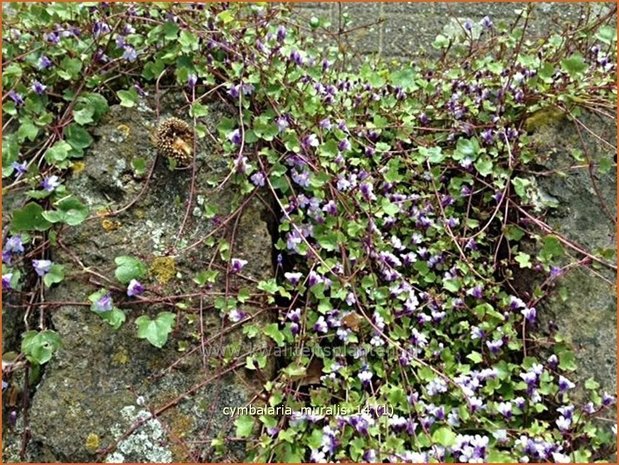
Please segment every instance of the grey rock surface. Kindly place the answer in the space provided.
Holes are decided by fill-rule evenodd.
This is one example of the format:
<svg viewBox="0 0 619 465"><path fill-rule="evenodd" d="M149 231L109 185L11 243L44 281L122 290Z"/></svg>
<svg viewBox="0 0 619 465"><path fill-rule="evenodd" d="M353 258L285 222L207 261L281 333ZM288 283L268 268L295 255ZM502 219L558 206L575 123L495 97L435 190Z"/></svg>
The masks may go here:
<svg viewBox="0 0 619 465"><path fill-rule="evenodd" d="M200 293L200 288L191 279L209 266L214 252L203 245L187 247L217 228L217 217L208 219L204 213L206 204L216 207L222 216L232 209L235 193L227 187L216 193L213 187L228 174L227 163L202 139L199 143L194 202L181 238L178 233L186 211L192 169L171 171L160 156L145 194L132 206L117 216L96 216L102 212L121 209L139 194L146 180L135 177L130 163L136 158L147 159L147 172L155 159L155 149L149 136L156 122L155 110L144 105L138 108L113 107L94 133L97 141L86 156L84 169L71 177L66 183L91 209L92 218L76 228L69 228L61 238L67 248L58 247L54 261L68 264L72 276L46 296L50 301L87 302L87 296L102 286L112 290L115 305L127 312L127 322L116 332L86 306L68 305L53 310L52 322L64 345L48 366L34 397L31 411L32 461L92 462L99 459L98 452L115 444L119 447L106 459L115 462L161 462L211 460L240 461L244 455L242 443L226 444L223 455L217 456L210 448L211 438L234 431L233 419L223 408L245 406L263 387L242 368L218 378L223 358L233 359L252 347L240 330L221 332L232 324L213 307L215 291L225 295L226 285L219 278L202 299L202 320L198 311L201 302L195 296L167 302L163 296ZM240 216L233 255L250 261L241 276L228 283L231 294L243 286L251 289L256 281L271 275L271 240L263 214L264 207L257 200ZM142 305L124 294L124 287L114 280L114 258L123 255L138 256L149 268L149 275L143 282L156 302ZM176 328L162 350L136 338L135 319L141 315L155 316L163 310L177 314ZM125 438L124 434L134 423L193 389L190 395ZM204 123L212 131L226 113L215 105ZM172 99L162 101L162 118L178 112L181 105ZM199 336L201 325L208 343L202 348ZM183 438L199 439L200 444L187 444ZM249 306L241 309L251 314L256 309ZM194 388L214 376L203 388ZM181 302L189 308L174 307ZM267 341L257 341L264 348ZM177 362L171 371L166 368Z"/></svg>
<svg viewBox="0 0 619 465"><path fill-rule="evenodd" d="M360 55L377 55L385 59L409 60L420 50L432 53L431 45L435 38L453 18L461 23L468 19L476 22L489 15L495 24L503 21L510 25L518 16L518 12L528 4L521 2L494 3L462 2L399 2L387 3L379 2L345 3L310 2L295 4L293 8L300 17L308 19L312 17L322 18L331 24L330 31L336 33L344 22L344 15L348 15L350 22L348 26L342 26L343 31L352 31L343 35L342 44L348 50ZM585 3L563 3L541 2L537 6L527 29L529 35L533 36L557 29L557 21L567 19L576 23L581 13L581 7ZM333 40L323 36L323 42L333 45Z"/></svg>
<svg viewBox="0 0 619 465"><path fill-rule="evenodd" d="M609 262L616 263L616 213L617 183L615 167L604 169L604 163L615 163L616 119L608 118L593 114L585 114L579 119L586 128L564 119L537 129L532 137L536 143L542 166L553 174L538 179L538 184L542 191L559 201L559 207L551 210L546 222L557 232L583 249L597 255L601 253L607 256ZM559 279L557 285L565 288L568 292L567 299L563 299L555 292L545 304L542 313L546 321L553 320L558 326L559 330L573 346L579 361L578 377L582 380L592 376L610 392L616 392L616 274L610 269L592 262L572 269ZM573 257L585 258L565 246L565 251ZM572 155L576 149L583 161L576 161ZM589 161L594 167L589 171Z"/></svg>

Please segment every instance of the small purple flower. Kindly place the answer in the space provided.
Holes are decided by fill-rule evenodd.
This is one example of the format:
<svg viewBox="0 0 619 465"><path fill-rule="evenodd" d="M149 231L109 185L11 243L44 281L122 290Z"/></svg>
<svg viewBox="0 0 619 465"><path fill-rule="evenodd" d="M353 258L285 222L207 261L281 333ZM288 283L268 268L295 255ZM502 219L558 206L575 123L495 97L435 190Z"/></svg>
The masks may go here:
<svg viewBox="0 0 619 465"><path fill-rule="evenodd" d="M193 74L190 74L187 79L189 88L192 89L196 86L198 79L197 75Z"/></svg>
<svg viewBox="0 0 619 465"><path fill-rule="evenodd" d="M247 313L242 311L240 311L237 309L232 309L228 314L228 318L231 322L236 323L246 318L247 317Z"/></svg>
<svg viewBox="0 0 619 465"><path fill-rule="evenodd" d="M18 415L17 410L12 410L9 412L9 416L7 421L9 426L13 428L16 426Z"/></svg>
<svg viewBox="0 0 619 465"><path fill-rule="evenodd" d="M550 273L550 278L555 279L563 275L564 271L563 268L555 266L551 266Z"/></svg>
<svg viewBox="0 0 619 465"><path fill-rule="evenodd" d="M121 58L130 62L135 62L137 59L137 52L134 47L130 46L131 45L126 45L124 48L124 52Z"/></svg>
<svg viewBox="0 0 619 465"><path fill-rule="evenodd" d="M34 260L33 259L32 264L38 276L42 277L46 275L51 269L53 262L49 260Z"/></svg>
<svg viewBox="0 0 619 465"><path fill-rule="evenodd" d="M236 129L230 133L227 137L232 143L236 145L240 145L242 141L242 137L241 134L240 129Z"/></svg>
<svg viewBox="0 0 619 465"><path fill-rule="evenodd" d="M276 119L276 125L278 129L279 132L282 132L288 128L290 124L288 120L285 116L282 115Z"/></svg>
<svg viewBox="0 0 619 465"><path fill-rule="evenodd" d="M535 306L530 308L525 308L521 310L522 314L529 323L534 323L536 319L536 310Z"/></svg>
<svg viewBox="0 0 619 465"><path fill-rule="evenodd" d="M602 404L606 407L607 407L615 403L616 402L616 398L612 395L606 392L604 392L602 398Z"/></svg>
<svg viewBox="0 0 619 465"><path fill-rule="evenodd" d="M367 367L358 373L358 377L362 382L365 385L369 384L373 376L373 374Z"/></svg>
<svg viewBox="0 0 619 465"><path fill-rule="evenodd" d="M479 285L472 288L467 291L467 295L469 295L477 299L481 299L483 296L483 286Z"/></svg>
<svg viewBox="0 0 619 465"><path fill-rule="evenodd" d="M24 104L24 100L21 94L13 90L9 91L8 95L13 101L17 106L21 106Z"/></svg>
<svg viewBox="0 0 619 465"><path fill-rule="evenodd" d="M304 145L308 146L309 147L317 147L321 144L320 143L316 135L314 134L310 134L304 138Z"/></svg>
<svg viewBox="0 0 619 465"><path fill-rule="evenodd" d="M14 254L20 254L24 253L24 249L22 241L21 236L17 235L9 238L5 244L4 251Z"/></svg>
<svg viewBox="0 0 619 465"><path fill-rule="evenodd" d="M305 170L301 172L298 171L293 169L291 177L295 183L302 187L308 187L310 184L310 175L309 171Z"/></svg>
<svg viewBox="0 0 619 465"><path fill-rule="evenodd" d="M472 20L468 19L464 22L463 26L465 30L470 32L472 30L473 26Z"/></svg>
<svg viewBox="0 0 619 465"><path fill-rule="evenodd" d="M512 414L512 404L509 402L502 402L497 404L497 411L506 418L511 418Z"/></svg>
<svg viewBox="0 0 619 465"><path fill-rule="evenodd" d="M282 25L280 25L277 30L276 36L278 42L282 42L285 40L287 33L287 32L286 28Z"/></svg>
<svg viewBox="0 0 619 465"><path fill-rule="evenodd" d="M377 463L377 455L375 450L374 449L370 449L366 451L365 451L362 458L364 462L369 463Z"/></svg>
<svg viewBox="0 0 619 465"><path fill-rule="evenodd" d="M247 163L248 159L246 156L240 155L235 159L235 168L238 173L241 173L246 174L248 170L248 166Z"/></svg>
<svg viewBox="0 0 619 465"><path fill-rule="evenodd" d="M130 297L141 295L145 290L144 286L138 281L136 279L132 279L129 283L127 289L127 295Z"/></svg>
<svg viewBox="0 0 619 465"><path fill-rule="evenodd" d="M293 285L297 285L300 281L303 276L304 275L300 272L288 272L284 273L285 278Z"/></svg>
<svg viewBox="0 0 619 465"><path fill-rule="evenodd" d="M51 192L55 190L61 183L57 175L51 175L53 176L46 177L41 184L41 185L45 191Z"/></svg>
<svg viewBox="0 0 619 465"><path fill-rule="evenodd" d="M118 36L115 41L118 48L122 48L126 45L125 38L122 36Z"/></svg>
<svg viewBox="0 0 619 465"><path fill-rule="evenodd" d="M494 134L492 130L488 129L483 131L480 134L482 140L484 144L489 145L493 143L494 141Z"/></svg>
<svg viewBox="0 0 619 465"><path fill-rule="evenodd" d="M52 61L47 57L47 56L43 55L39 58L37 66L39 70L45 70L51 68L53 65Z"/></svg>
<svg viewBox="0 0 619 465"><path fill-rule="evenodd" d="M337 213L337 208L336 204L334 200L331 200L325 204L322 208L322 211L328 214L328 215L335 216Z"/></svg>
<svg viewBox="0 0 619 465"><path fill-rule="evenodd" d="M301 311L300 307L290 311L286 314L286 318L291 321L297 323L300 321L301 315Z"/></svg>
<svg viewBox="0 0 619 465"><path fill-rule="evenodd" d="M94 24L93 29L93 34L95 38L97 38L110 32L111 30L108 24L104 22L98 21Z"/></svg>
<svg viewBox="0 0 619 465"><path fill-rule="evenodd" d="M265 181L266 179L264 173L261 172L257 172L252 175L250 179L253 184L258 187L264 187L265 185Z"/></svg>
<svg viewBox="0 0 619 465"><path fill-rule="evenodd" d="M101 63L99 64L105 63L109 61L109 57L106 55L102 49L98 49L93 56L93 61L96 63Z"/></svg>
<svg viewBox="0 0 619 465"><path fill-rule="evenodd" d="M330 118L325 118L319 122L319 126L323 129L326 130L330 130L332 126L331 121L328 119Z"/></svg>
<svg viewBox="0 0 619 465"><path fill-rule="evenodd" d="M231 273L239 273L244 267L248 262L249 261L237 258L232 258L231 261Z"/></svg>
<svg viewBox="0 0 619 465"><path fill-rule="evenodd" d="M552 369L556 369L558 366L559 362L558 358L556 354L552 354L549 358L548 356L547 362L550 368Z"/></svg>
<svg viewBox="0 0 619 465"><path fill-rule="evenodd" d="M295 50L291 52L290 56L290 60L294 62L296 64L300 66L303 65L304 61L302 56L299 51Z"/></svg>
<svg viewBox="0 0 619 465"><path fill-rule="evenodd" d="M52 32L44 35L44 39L49 43L55 45L59 43L60 39L60 35L56 32Z"/></svg>
<svg viewBox="0 0 619 465"><path fill-rule="evenodd" d="M38 81L34 81L31 88L37 95L42 95L44 94L47 87L40 82Z"/></svg>
<svg viewBox="0 0 619 465"><path fill-rule="evenodd" d="M560 416L556 421L557 427L562 431L566 431L570 429L571 425L571 420L562 416Z"/></svg>
<svg viewBox="0 0 619 465"><path fill-rule="evenodd" d="M575 387L575 384L568 379L562 376L559 376L559 380L558 384L560 393L561 392L565 392Z"/></svg>
<svg viewBox="0 0 619 465"><path fill-rule="evenodd" d="M316 323L314 324L313 328L317 333L326 334L328 331L328 325L323 316L320 316Z"/></svg>
<svg viewBox="0 0 619 465"><path fill-rule="evenodd" d="M338 147L339 150L343 152L345 152L351 150L351 146L352 148L350 141L347 139L343 139L343 140L339 142Z"/></svg>
<svg viewBox="0 0 619 465"><path fill-rule="evenodd" d="M99 298L94 304L93 309L97 312L102 313L110 311L113 309L113 303L111 295L108 293Z"/></svg>
<svg viewBox="0 0 619 465"><path fill-rule="evenodd" d="M13 275L12 273L2 274L2 289L4 290L8 290L12 288L11 283L11 282Z"/></svg>
<svg viewBox="0 0 619 465"><path fill-rule="evenodd" d="M494 354L498 353L500 349L503 345L503 340L501 339L497 339L499 340L490 341L486 341L486 344L489 350Z"/></svg>
<svg viewBox="0 0 619 465"><path fill-rule="evenodd" d="M493 24L493 23L489 16L485 16L480 22L480 23L484 28L488 29L492 28Z"/></svg>

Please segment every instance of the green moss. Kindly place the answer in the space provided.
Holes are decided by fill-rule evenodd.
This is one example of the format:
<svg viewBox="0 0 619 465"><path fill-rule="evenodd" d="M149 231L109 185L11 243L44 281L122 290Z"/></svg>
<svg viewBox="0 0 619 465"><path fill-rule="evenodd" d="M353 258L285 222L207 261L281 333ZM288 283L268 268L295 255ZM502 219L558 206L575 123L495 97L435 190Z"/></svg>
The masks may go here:
<svg viewBox="0 0 619 465"><path fill-rule="evenodd" d="M150 272L151 276L157 280L159 284L167 284L176 274L176 266L175 261L173 257L156 257L152 262L150 268Z"/></svg>
<svg viewBox="0 0 619 465"><path fill-rule="evenodd" d="M527 132L531 133L545 126L550 126L555 125L565 119L565 113L561 110L554 107L550 107L537 111L525 120L524 127Z"/></svg>

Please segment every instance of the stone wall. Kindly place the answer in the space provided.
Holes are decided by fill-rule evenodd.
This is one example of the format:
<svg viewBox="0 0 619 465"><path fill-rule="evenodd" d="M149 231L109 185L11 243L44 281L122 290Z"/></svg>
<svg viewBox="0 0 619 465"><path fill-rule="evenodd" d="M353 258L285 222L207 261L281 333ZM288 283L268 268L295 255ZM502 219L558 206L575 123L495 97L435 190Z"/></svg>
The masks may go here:
<svg viewBox="0 0 619 465"><path fill-rule="evenodd" d="M319 3L297 3L293 7L299 16L306 18L316 17L327 20L331 23L330 29L335 33L339 28L344 15L349 15L350 24L342 29L353 31L344 35L346 46L362 55L375 54L387 59L406 59L420 48L429 49L436 36L451 19L479 21L485 16L489 16L495 24L504 21L509 24L516 19L518 10L527 5L521 2L507 3L408 2L398 2L388 3L380 2L356 3L323 2ZM537 5L528 30L528 34L539 34L550 30L561 20L577 21L584 3L575 3L571 4L543 2Z"/></svg>

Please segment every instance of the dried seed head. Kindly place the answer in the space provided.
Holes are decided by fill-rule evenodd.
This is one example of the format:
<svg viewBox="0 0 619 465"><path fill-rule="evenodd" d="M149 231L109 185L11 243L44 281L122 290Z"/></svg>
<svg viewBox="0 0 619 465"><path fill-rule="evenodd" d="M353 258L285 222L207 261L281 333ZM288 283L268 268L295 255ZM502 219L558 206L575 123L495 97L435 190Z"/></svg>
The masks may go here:
<svg viewBox="0 0 619 465"><path fill-rule="evenodd" d="M176 160L179 166L187 166L192 162L193 154L194 134L190 125L180 119L172 117L161 122L157 128L155 134L155 144L160 153Z"/></svg>

